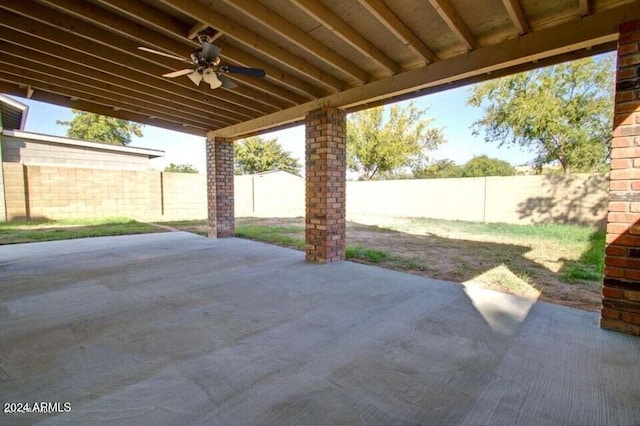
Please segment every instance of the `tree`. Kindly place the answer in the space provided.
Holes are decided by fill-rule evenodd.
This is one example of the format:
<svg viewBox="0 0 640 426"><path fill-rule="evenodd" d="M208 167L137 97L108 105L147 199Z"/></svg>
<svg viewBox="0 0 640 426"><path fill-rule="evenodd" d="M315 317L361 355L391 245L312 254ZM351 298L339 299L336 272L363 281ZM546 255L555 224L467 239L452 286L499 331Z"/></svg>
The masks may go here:
<svg viewBox="0 0 640 426"><path fill-rule="evenodd" d="M391 172L404 167L418 169L425 166L428 160L427 152L434 149L439 145L445 142L441 129L428 127L432 120L423 118L426 111L417 108L413 102L406 107L394 106L390 108L388 116L385 120L383 107L379 107L355 113L349 115L347 126L347 165L349 169L358 173L363 180L370 180L378 173Z"/></svg>
<svg viewBox="0 0 640 426"><path fill-rule="evenodd" d="M198 169L191 164L180 164L170 163L169 165L165 167L164 172L183 173L199 173Z"/></svg>
<svg viewBox="0 0 640 426"><path fill-rule="evenodd" d="M473 177L496 176L512 176L516 174L516 169L509 163L505 161L489 157L485 155L475 156L462 167L461 173L462 177Z"/></svg>
<svg viewBox="0 0 640 426"><path fill-rule="evenodd" d="M74 138L117 145L126 145L130 143L132 134L142 138L141 124L135 123L120 119L114 118L77 110L71 110L75 117L70 121L65 121L57 120L57 124L68 126L67 132L67 136Z"/></svg>
<svg viewBox="0 0 640 426"><path fill-rule="evenodd" d="M443 160L438 160L420 169L414 169L414 178L453 178L462 177L462 166L457 165L454 161L447 159L441 159Z"/></svg>
<svg viewBox="0 0 640 426"><path fill-rule="evenodd" d="M283 170L294 174L299 175L301 170L301 166L298 160L292 157L290 152L284 151L279 143L277 142L277 138L265 139L258 137L251 137L238 142L235 146L235 174L253 174L273 170Z"/></svg>
<svg viewBox="0 0 640 426"><path fill-rule="evenodd" d="M505 161L489 157L484 155L474 157L462 166L455 164L455 162L449 159L438 160L429 164L425 167L418 170L414 170L414 178L451 178L472 177L495 176L511 176L516 174L516 170L512 165Z"/></svg>
<svg viewBox="0 0 640 426"><path fill-rule="evenodd" d="M539 170L546 164L558 162L565 173L572 171L593 171L601 169L609 158L613 107L613 62L611 56L583 59L487 82L475 87L466 103L478 107L484 107L484 116L472 125L474 134L479 134L482 128L487 142L498 142L500 146L517 145L528 149L536 155L531 164Z"/></svg>

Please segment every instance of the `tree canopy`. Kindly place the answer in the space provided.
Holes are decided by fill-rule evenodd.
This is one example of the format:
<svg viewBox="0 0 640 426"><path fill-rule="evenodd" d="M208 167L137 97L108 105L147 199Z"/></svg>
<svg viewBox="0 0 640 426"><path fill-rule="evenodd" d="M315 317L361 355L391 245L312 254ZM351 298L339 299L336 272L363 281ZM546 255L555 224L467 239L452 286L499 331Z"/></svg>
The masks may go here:
<svg viewBox="0 0 640 426"><path fill-rule="evenodd" d="M480 155L473 158L463 165L458 165L453 161L449 159L438 160L429 164L425 167L419 170L414 171L414 178L449 178L472 177L497 176L511 176L516 175L516 170L511 164L506 161L489 157L485 155Z"/></svg>
<svg viewBox="0 0 640 426"><path fill-rule="evenodd" d="M467 102L471 106L484 107L484 116L472 126L474 134L479 134L483 129L486 141L508 146L520 146L530 150L536 156L531 164L539 170L546 164L559 163L565 173L582 171L586 172L600 170L606 163L610 154L613 102L613 63L611 55L595 58L591 57L494 80L475 86Z"/></svg>
<svg viewBox="0 0 640 426"><path fill-rule="evenodd" d="M182 164L170 163L169 165L165 167L164 172L183 173L197 173L199 172L197 168L191 164Z"/></svg>
<svg viewBox="0 0 640 426"><path fill-rule="evenodd" d="M71 110L74 115L73 120L67 121L57 120L57 124L68 126L67 133L68 137L117 145L126 145L130 143L132 135L143 137L142 125L124 120L115 118L77 110Z"/></svg>
<svg viewBox="0 0 640 426"><path fill-rule="evenodd" d="M291 153L283 150L282 146L277 142L277 138L265 139L258 137L252 137L240 141L235 144L235 174L253 174L273 170L283 170L294 174L299 175L301 171L301 166L298 160L292 157Z"/></svg>
<svg viewBox="0 0 640 426"><path fill-rule="evenodd" d="M461 173L462 177L473 177L496 176L512 176L516 174L516 169L511 164L506 161L489 157L485 155L479 155L481 156L476 156L463 165Z"/></svg>
<svg viewBox="0 0 640 426"><path fill-rule="evenodd" d="M446 159L442 159L433 162L419 169L414 169L414 178L453 178L462 177L462 166L455 164L454 160Z"/></svg>
<svg viewBox="0 0 640 426"><path fill-rule="evenodd" d="M430 128L431 119L425 119L426 109L418 109L413 102L404 107L397 105L390 108L386 118L384 109L380 107L369 109L348 115L347 132L347 165L350 170L358 173L363 180L370 180L379 173L392 172L405 167L414 168L424 167L428 160L428 152L445 142L442 130L438 128Z"/></svg>

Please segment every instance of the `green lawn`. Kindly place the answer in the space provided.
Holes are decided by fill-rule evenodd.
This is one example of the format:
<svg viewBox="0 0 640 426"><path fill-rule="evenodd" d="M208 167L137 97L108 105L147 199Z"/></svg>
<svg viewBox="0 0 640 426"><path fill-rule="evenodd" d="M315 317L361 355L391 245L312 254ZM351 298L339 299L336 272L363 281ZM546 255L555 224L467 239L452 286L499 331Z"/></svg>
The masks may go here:
<svg viewBox="0 0 640 426"><path fill-rule="evenodd" d="M93 237L123 235L159 232L158 228L148 224L138 222L130 218L120 217L108 217L102 218L64 219L60 220L0 223L0 244L11 244Z"/></svg>

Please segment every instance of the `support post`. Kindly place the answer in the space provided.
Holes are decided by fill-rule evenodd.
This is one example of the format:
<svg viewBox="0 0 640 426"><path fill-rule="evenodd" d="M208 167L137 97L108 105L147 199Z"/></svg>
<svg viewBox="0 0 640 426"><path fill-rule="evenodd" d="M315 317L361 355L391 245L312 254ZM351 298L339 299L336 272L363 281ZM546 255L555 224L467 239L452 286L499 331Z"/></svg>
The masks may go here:
<svg viewBox="0 0 640 426"><path fill-rule="evenodd" d="M206 143L207 169L208 233L209 238L218 238L233 237L235 233L234 210L234 153L233 140L224 138L216 138L212 140L207 139Z"/></svg>
<svg viewBox="0 0 640 426"><path fill-rule="evenodd" d="M306 117L306 259L311 262L326 263L343 260L345 254L346 202L346 131L345 111L339 109L326 107L308 112Z"/></svg>
<svg viewBox="0 0 640 426"><path fill-rule="evenodd" d="M619 32L617 71L611 163L609 209L607 224L605 266L602 295L601 327L640 336L640 20L621 24Z"/></svg>

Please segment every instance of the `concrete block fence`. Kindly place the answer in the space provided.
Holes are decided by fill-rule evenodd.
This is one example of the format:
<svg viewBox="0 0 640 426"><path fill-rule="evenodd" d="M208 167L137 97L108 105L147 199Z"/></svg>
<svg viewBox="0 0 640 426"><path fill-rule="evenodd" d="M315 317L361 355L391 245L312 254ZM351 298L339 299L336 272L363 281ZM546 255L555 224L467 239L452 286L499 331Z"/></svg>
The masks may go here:
<svg viewBox="0 0 640 426"><path fill-rule="evenodd" d="M607 175L572 175L568 176L525 176L481 178L346 182L346 204L348 217L360 217L365 215L423 217L475 221L515 223L573 223L587 225L601 225L606 218L609 182ZM207 218L207 200L206 175L157 172L35 166L3 162L4 204L7 219L117 216L128 216L161 220ZM260 175L233 177L234 216L283 217L300 217L305 215L305 179L284 172Z"/></svg>

